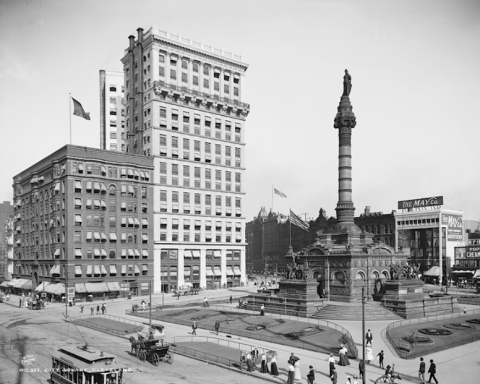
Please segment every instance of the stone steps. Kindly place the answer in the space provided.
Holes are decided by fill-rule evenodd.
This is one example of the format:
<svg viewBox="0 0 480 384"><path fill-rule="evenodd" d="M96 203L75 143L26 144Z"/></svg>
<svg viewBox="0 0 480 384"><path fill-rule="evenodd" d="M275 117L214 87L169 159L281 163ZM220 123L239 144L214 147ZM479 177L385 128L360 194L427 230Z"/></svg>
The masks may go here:
<svg viewBox="0 0 480 384"><path fill-rule="evenodd" d="M361 320L362 316L362 304L350 305L326 304L323 308L320 309L311 316L313 318L325 320ZM402 320L403 318L390 311L377 302L368 302L365 306L365 319L369 321L396 320Z"/></svg>

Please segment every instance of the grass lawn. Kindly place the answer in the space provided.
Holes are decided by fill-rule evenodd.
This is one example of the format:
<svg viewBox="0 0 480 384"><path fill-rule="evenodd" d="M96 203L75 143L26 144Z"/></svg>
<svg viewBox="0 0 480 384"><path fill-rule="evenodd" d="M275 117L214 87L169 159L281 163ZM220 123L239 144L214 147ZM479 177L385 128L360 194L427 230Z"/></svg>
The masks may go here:
<svg viewBox="0 0 480 384"><path fill-rule="evenodd" d="M420 354L426 354L474 341L480 338L480 324L471 323L466 320L476 320L480 323L480 315L472 315L470 316L464 316L456 318L432 321L412 324L394 328L391 328L388 332L396 347L402 351L407 352L405 358L409 354L415 354L414 358ZM431 343L416 343L414 349L406 342L401 339L405 337L425 337L430 339ZM434 333L437 328L441 333L450 333L452 334L436 335ZM419 331L427 329L427 333Z"/></svg>
<svg viewBox="0 0 480 384"><path fill-rule="evenodd" d="M92 317L88 318L75 320L75 324L80 325L86 326L92 328L117 334L124 335L130 334L136 332L142 331L143 327L138 325L121 322L102 317Z"/></svg>
<svg viewBox="0 0 480 384"><path fill-rule="evenodd" d="M273 317L247 314L243 313L219 311L206 308L192 308L181 310L174 310L152 311L152 319L181 324L189 326L196 320L199 329L213 329L217 318L220 322L220 332L233 334L272 342L284 345L294 346L314 350L318 350L327 353L338 350L340 345L339 340L343 333L322 325L291 320L281 320ZM148 315L136 312L136 316L144 317Z"/></svg>

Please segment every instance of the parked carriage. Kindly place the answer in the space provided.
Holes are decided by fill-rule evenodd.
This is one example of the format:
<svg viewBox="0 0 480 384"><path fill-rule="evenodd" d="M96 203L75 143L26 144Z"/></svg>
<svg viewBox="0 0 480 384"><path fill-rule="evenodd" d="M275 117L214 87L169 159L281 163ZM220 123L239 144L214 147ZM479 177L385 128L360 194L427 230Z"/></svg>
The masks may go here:
<svg viewBox="0 0 480 384"><path fill-rule="evenodd" d="M30 309L35 310L44 309L44 301L40 299L35 299L31 301L29 307Z"/></svg>
<svg viewBox="0 0 480 384"><path fill-rule="evenodd" d="M150 330L148 339L139 332L137 341L132 335L129 339L131 343L131 354L137 356L142 361L148 361L157 366L161 360L172 365L173 361L173 353L169 350L170 344L163 341L165 335L163 326L155 326L153 324Z"/></svg>

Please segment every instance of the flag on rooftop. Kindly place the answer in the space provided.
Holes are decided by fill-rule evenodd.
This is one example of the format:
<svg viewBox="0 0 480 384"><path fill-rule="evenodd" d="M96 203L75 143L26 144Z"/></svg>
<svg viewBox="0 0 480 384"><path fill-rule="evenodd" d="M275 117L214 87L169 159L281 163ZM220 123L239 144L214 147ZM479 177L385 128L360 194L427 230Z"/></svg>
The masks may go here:
<svg viewBox="0 0 480 384"><path fill-rule="evenodd" d="M290 209L290 222L300 228L306 231L308 231L309 227L310 226L306 223L299 217Z"/></svg>
<svg viewBox="0 0 480 384"><path fill-rule="evenodd" d="M275 188L274 187L274 192L275 194L281 196L279 197L287 198L287 197L284 193L280 191Z"/></svg>
<svg viewBox="0 0 480 384"><path fill-rule="evenodd" d="M80 102L79 102L73 98L72 99L74 107L74 111L73 114L81 117L87 120L90 120L90 114L85 112Z"/></svg>

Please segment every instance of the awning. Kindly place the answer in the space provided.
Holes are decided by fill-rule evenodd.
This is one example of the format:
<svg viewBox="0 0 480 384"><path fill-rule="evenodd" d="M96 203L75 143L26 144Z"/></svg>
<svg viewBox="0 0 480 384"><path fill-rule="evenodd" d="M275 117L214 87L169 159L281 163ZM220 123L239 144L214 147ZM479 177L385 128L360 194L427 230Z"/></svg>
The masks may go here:
<svg viewBox="0 0 480 384"><path fill-rule="evenodd" d="M227 276L232 276L234 275L233 266L227 266L226 273Z"/></svg>
<svg viewBox="0 0 480 384"><path fill-rule="evenodd" d="M39 284L35 289L36 292L41 292L45 290L47 289L45 288L51 284L50 282L43 282Z"/></svg>
<svg viewBox="0 0 480 384"><path fill-rule="evenodd" d="M102 193L106 193L107 189L104 183L102 183L104 182L100 183L100 189Z"/></svg>
<svg viewBox="0 0 480 384"><path fill-rule="evenodd" d="M184 275L186 276L190 276L191 274L191 268L189 267L184 267Z"/></svg>
<svg viewBox="0 0 480 384"><path fill-rule="evenodd" d="M106 167L103 165L100 166L100 167L102 175L106 175Z"/></svg>
<svg viewBox="0 0 480 384"><path fill-rule="evenodd" d="M94 274L101 274L100 270L100 266L99 265L95 265L93 266L94 270Z"/></svg>
<svg viewBox="0 0 480 384"><path fill-rule="evenodd" d="M110 274L112 275L113 274L117 274L117 272L116 265L111 265L109 266L110 270Z"/></svg>
<svg viewBox="0 0 480 384"><path fill-rule="evenodd" d="M87 274L86 272L87 276L89 275L92 275L93 268L92 265L87 265Z"/></svg>
<svg viewBox="0 0 480 384"><path fill-rule="evenodd" d="M121 252L121 257L125 257L123 258L127 257L127 251L126 249L122 249Z"/></svg>
<svg viewBox="0 0 480 384"><path fill-rule="evenodd" d="M195 258L200 258L200 250L193 250L192 252L192 256Z"/></svg>
<svg viewBox="0 0 480 384"><path fill-rule="evenodd" d="M134 174L135 178L139 178L140 176L140 174L138 170L134 170Z"/></svg>
<svg viewBox="0 0 480 384"><path fill-rule="evenodd" d="M121 274L126 274L127 272L127 267L126 265L122 265L121 268Z"/></svg>
<svg viewBox="0 0 480 384"><path fill-rule="evenodd" d="M134 225L134 221L133 218L130 217L126 220L128 220L128 224L129 226L133 226Z"/></svg>
<svg viewBox="0 0 480 384"><path fill-rule="evenodd" d="M192 251L190 250L184 250L184 258L191 258L192 256Z"/></svg>
<svg viewBox="0 0 480 384"><path fill-rule="evenodd" d="M76 283L75 285L75 289L76 293L87 293L86 288L84 283Z"/></svg>
<svg viewBox="0 0 480 384"><path fill-rule="evenodd" d="M135 270L135 274L140 274L140 271L137 265L134 266Z"/></svg>
<svg viewBox="0 0 480 384"><path fill-rule="evenodd" d="M236 228L241 228L242 227L242 223L236 222L235 225Z"/></svg>
<svg viewBox="0 0 480 384"><path fill-rule="evenodd" d="M241 275L241 271L239 266L234 266L234 274L237 275Z"/></svg>
<svg viewBox="0 0 480 384"><path fill-rule="evenodd" d="M472 278L475 279L480 279L480 269L477 269L474 274Z"/></svg>
<svg viewBox="0 0 480 384"><path fill-rule="evenodd" d="M130 185L127 187L127 189L129 194L134 195L134 187Z"/></svg>
<svg viewBox="0 0 480 384"><path fill-rule="evenodd" d="M86 241L91 241L92 239L92 232L87 232L86 237Z"/></svg>
<svg viewBox="0 0 480 384"><path fill-rule="evenodd" d="M107 282L108 289L111 291L120 291L120 286L118 282ZM116 274L116 269L115 272ZM114 265L113 267L115 267Z"/></svg>
<svg viewBox="0 0 480 384"><path fill-rule="evenodd" d="M214 276L214 274L212 268L207 266L206 269L206 276Z"/></svg>
<svg viewBox="0 0 480 384"><path fill-rule="evenodd" d="M103 200L101 200L101 208L104 210L108 209L107 208L106 202Z"/></svg>
<svg viewBox="0 0 480 384"><path fill-rule="evenodd" d="M25 283L20 286L17 286L17 288L24 289L32 289L32 281L30 280L26 280Z"/></svg>
<svg viewBox="0 0 480 384"><path fill-rule="evenodd" d="M54 189L54 190L59 192L60 190L60 183L56 183Z"/></svg>
<svg viewBox="0 0 480 384"><path fill-rule="evenodd" d="M108 256L106 250L104 249L99 250L101 251L101 256L103 257L107 257Z"/></svg>
<svg viewBox="0 0 480 384"><path fill-rule="evenodd" d="M94 232L94 239L100 241L100 233L98 232Z"/></svg>
<svg viewBox="0 0 480 384"><path fill-rule="evenodd" d="M144 257L148 257L148 250L143 249L142 252L142 256Z"/></svg>
<svg viewBox="0 0 480 384"><path fill-rule="evenodd" d="M145 173L142 171L140 171L140 175L141 179L144 179L145 177Z"/></svg>
<svg viewBox="0 0 480 384"><path fill-rule="evenodd" d="M127 234L125 233L121 233L121 241L125 243L127 240Z"/></svg>
<svg viewBox="0 0 480 384"><path fill-rule="evenodd" d="M117 241L117 237L116 233L110 233L110 241Z"/></svg>
<svg viewBox="0 0 480 384"><path fill-rule="evenodd" d="M142 241L148 242L148 234L142 234Z"/></svg>
<svg viewBox="0 0 480 384"><path fill-rule="evenodd" d="M17 287L24 284L26 280L27 279L13 279L8 282L8 286L16 288Z"/></svg>
<svg viewBox="0 0 480 384"><path fill-rule="evenodd" d="M87 191L90 190L92 190L92 183L91 181L87 181L86 186Z"/></svg>
<svg viewBox="0 0 480 384"><path fill-rule="evenodd" d="M75 207L77 208L77 207L81 208L82 204L82 202L81 198L76 198L74 199L75 203Z"/></svg>
<svg viewBox="0 0 480 384"><path fill-rule="evenodd" d="M79 223L81 224L83 222L82 217L81 215L75 215L75 223Z"/></svg>
<svg viewBox="0 0 480 384"><path fill-rule="evenodd" d="M51 268L50 272L50 276L52 276L54 274L60 275L60 265L55 265Z"/></svg>
<svg viewBox="0 0 480 384"><path fill-rule="evenodd" d="M427 271L422 275L426 276L440 276L440 268L437 266L433 266Z"/></svg>
<svg viewBox="0 0 480 384"><path fill-rule="evenodd" d="M213 252L213 256L216 258L221 258L221 250L214 250Z"/></svg>
<svg viewBox="0 0 480 384"><path fill-rule="evenodd" d="M61 249L56 249L54 253L54 255L55 257L60 256L61 251L59 250Z"/></svg>
<svg viewBox="0 0 480 384"><path fill-rule="evenodd" d="M8 286L8 281L2 281L4 282L0 283L0 287L8 287L9 285Z"/></svg>
<svg viewBox="0 0 480 384"><path fill-rule="evenodd" d="M474 274L474 272L473 271L465 270L454 270L456 271L452 271L452 273L457 274Z"/></svg>
<svg viewBox="0 0 480 384"><path fill-rule="evenodd" d="M75 268L75 275L77 275L81 276L82 274L82 269L80 265L76 265Z"/></svg>
<svg viewBox="0 0 480 384"><path fill-rule="evenodd" d="M144 227L148 227L148 219L144 218L142 218L142 226Z"/></svg>
<svg viewBox="0 0 480 384"><path fill-rule="evenodd" d="M129 256L133 257L134 255L134 250L132 249L128 249L128 256L131 257Z"/></svg>
<svg viewBox="0 0 480 384"><path fill-rule="evenodd" d="M160 224L167 224L167 219L165 218L160 218Z"/></svg>
<svg viewBox="0 0 480 384"><path fill-rule="evenodd" d="M94 188L93 186L94 191L100 191L100 183L98 182L94 182L93 184Z"/></svg>
<svg viewBox="0 0 480 384"><path fill-rule="evenodd" d="M121 202L121 208L122 210L126 210L126 202ZM125 222L126 224L126 218L122 218L122 223Z"/></svg>
<svg viewBox="0 0 480 384"><path fill-rule="evenodd" d="M89 293L110 292L109 291L107 284L105 282L102 282L98 283L85 283L86 291Z"/></svg>
<svg viewBox="0 0 480 384"><path fill-rule="evenodd" d="M101 273L101 274L106 275L107 273L107 271L104 265L100 265Z"/></svg>
<svg viewBox="0 0 480 384"><path fill-rule="evenodd" d="M127 172L128 176L132 176L133 178L134 174L134 173L132 169L128 169Z"/></svg>
<svg viewBox="0 0 480 384"><path fill-rule="evenodd" d="M101 237L101 241L103 242L106 242L107 240L107 238L104 232L102 232L100 233Z"/></svg>
<svg viewBox="0 0 480 384"><path fill-rule="evenodd" d="M65 285L62 283L59 283L55 284L50 284L50 285L46 287L45 291L52 294L59 295L65 294Z"/></svg>
<svg viewBox="0 0 480 384"><path fill-rule="evenodd" d="M81 181L75 181L75 189L79 189L80 190L82 189L82 185Z"/></svg>
<svg viewBox="0 0 480 384"><path fill-rule="evenodd" d="M215 276L221 276L221 274L222 274L220 269L218 268L214 268L214 269L213 271Z"/></svg>
<svg viewBox="0 0 480 384"><path fill-rule="evenodd" d="M96 209L100 209L100 200L96 199L94 201L94 208Z"/></svg>
<svg viewBox="0 0 480 384"><path fill-rule="evenodd" d="M94 255L96 257L100 257L101 253L100 254L100 249L93 249Z"/></svg>
<svg viewBox="0 0 480 384"><path fill-rule="evenodd" d="M136 218L134 218L134 222L136 227L139 227L140 225L140 223L138 219Z"/></svg>
<svg viewBox="0 0 480 384"><path fill-rule="evenodd" d="M134 249L135 258L136 257L140 257L140 253L138 249Z"/></svg>
<svg viewBox="0 0 480 384"><path fill-rule="evenodd" d="M121 176L125 176L126 174L126 170L127 169L123 168L121 170Z"/></svg>

